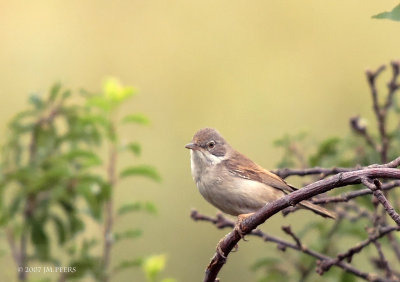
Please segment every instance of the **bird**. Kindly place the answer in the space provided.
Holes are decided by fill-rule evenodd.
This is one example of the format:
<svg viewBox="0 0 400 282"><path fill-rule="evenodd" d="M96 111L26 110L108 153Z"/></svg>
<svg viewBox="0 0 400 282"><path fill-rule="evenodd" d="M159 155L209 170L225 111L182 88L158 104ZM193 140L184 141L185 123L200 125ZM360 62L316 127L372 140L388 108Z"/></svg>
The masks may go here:
<svg viewBox="0 0 400 282"><path fill-rule="evenodd" d="M191 173L194 181L201 195L210 203L224 213L235 216L241 221L255 212L267 204L272 202L298 189L290 185L284 180L277 175L263 168L244 155L233 148L222 136L215 128L204 128L197 131L193 137L190 143L184 146L190 150L191 160ZM298 204L303 208L310 210L319 215L325 217L335 219L335 213L308 201L302 201Z"/></svg>

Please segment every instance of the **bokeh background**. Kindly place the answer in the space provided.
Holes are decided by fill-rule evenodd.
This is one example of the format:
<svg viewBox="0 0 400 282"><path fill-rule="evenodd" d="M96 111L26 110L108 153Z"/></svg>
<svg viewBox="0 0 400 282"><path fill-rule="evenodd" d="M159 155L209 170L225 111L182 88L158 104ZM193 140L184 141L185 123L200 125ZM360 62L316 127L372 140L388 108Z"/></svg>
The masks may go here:
<svg viewBox="0 0 400 282"><path fill-rule="evenodd" d="M234 147L267 168L274 168L281 156L281 151L273 147L273 141L287 133L294 133L305 130L318 139L333 135L348 135L348 117L359 113L370 117L370 101L364 71L400 57L400 25L396 22L370 19L372 15L393 8L398 1L353 0L345 1L208 1L125 1L6 1L0 0L0 142L5 134L7 121L18 111L25 107L28 95L33 92L45 93L52 83L59 81L76 91L82 88L94 91L99 90L104 77L111 75L120 78L123 83L137 87L140 93L122 109L123 113L138 111L146 113L151 119L151 125L145 128L131 129L121 134L128 139L139 140L143 146L143 155L137 162L155 164L164 179L160 184L136 178L119 183L116 202L122 203L129 199L154 201L159 211L157 216L142 214L129 216L118 221L116 228L132 225L142 227L145 235L134 242L121 243L112 250L115 260L140 255L166 253L168 257L166 275L182 281L199 281L218 241L228 230L221 231L206 223L195 223L189 218L190 208L212 215L217 211L200 197L190 175L189 153L184 147L197 129L207 126L218 128ZM226 281L253 281L258 275L248 270L252 262L276 248L253 238L248 243L241 243L238 253L232 253L220 276ZM298 226L309 220L307 212L284 218L277 216L262 228L273 234L280 234L279 228L282 223ZM0 281L12 281L15 277L15 266L8 254L0 258ZM143 281L143 274L137 270L128 270L115 277L115 281ZM128 160L126 156L120 163L121 168Z"/></svg>

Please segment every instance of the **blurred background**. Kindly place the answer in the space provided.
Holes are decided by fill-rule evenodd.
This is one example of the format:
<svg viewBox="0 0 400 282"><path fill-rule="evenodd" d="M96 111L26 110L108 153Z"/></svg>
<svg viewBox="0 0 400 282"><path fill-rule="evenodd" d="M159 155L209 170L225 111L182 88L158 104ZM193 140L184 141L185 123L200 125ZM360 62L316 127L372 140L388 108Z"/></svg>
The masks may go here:
<svg viewBox="0 0 400 282"><path fill-rule="evenodd" d="M209 224L193 222L189 216L191 207L213 216L217 211L200 196L190 174L189 153L184 147L199 128L216 127L234 147L266 168L274 169L283 153L273 146L273 141L287 133L295 133L304 130L317 139L348 134L348 118L359 113L369 117L371 104L364 71L400 58L400 25L396 22L370 19L372 15L393 8L398 1L257 1L73 1L0 1L0 141L6 136L7 121L17 112L25 108L27 98L32 92L45 93L54 82L59 81L73 90L85 89L99 91L104 77L111 75L138 89L139 94L121 109L122 114L139 111L150 117L151 126L121 132L122 138L140 140L144 152L138 161L156 166L163 179L161 183L135 178L121 182L116 195L117 205L128 199L153 201L158 208L158 215L137 214L126 217L117 222L115 228L132 225L141 227L145 235L133 242L123 242L113 248L114 259L151 254L167 253L166 275L184 281L200 280L218 241L229 230L218 230ZM240 242L239 252L231 254L220 276L225 281L254 281L258 275L249 269L253 261L277 248L250 237L250 242ZM310 218L306 211L284 218L278 215L262 227L271 234L279 234L282 223L300 226ZM0 281L15 280L15 266L9 253L0 258ZM126 270L115 277L114 281L143 281L143 274L137 270ZM119 167L130 161L128 155L120 160ZM3 239L1 249L9 251Z"/></svg>

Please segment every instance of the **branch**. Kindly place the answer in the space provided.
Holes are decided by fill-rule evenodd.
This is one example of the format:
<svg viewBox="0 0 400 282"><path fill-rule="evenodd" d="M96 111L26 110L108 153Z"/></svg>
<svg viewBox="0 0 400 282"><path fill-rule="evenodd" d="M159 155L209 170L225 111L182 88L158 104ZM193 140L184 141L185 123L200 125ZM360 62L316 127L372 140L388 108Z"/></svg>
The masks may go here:
<svg viewBox="0 0 400 282"><path fill-rule="evenodd" d="M398 226L400 226L400 216L394 209L382 192L382 186L379 180L375 179L374 180L371 184L370 179L366 178L362 178L362 183L370 189L376 198L382 205L391 218L395 221Z"/></svg>
<svg viewBox="0 0 400 282"><path fill-rule="evenodd" d="M368 188L349 192L336 196L324 197L318 198L313 200L313 203L318 204L336 203L339 202L347 202L351 199L361 196L368 195L373 193L371 189ZM400 180L396 180L394 181L393 181L382 184L381 189L385 191L390 190L392 189L400 186Z"/></svg>
<svg viewBox="0 0 400 282"><path fill-rule="evenodd" d="M386 68L383 64L378 70L374 72L370 70L366 71L367 80L370 88L373 102L373 110L375 114L377 119L379 132L382 144L380 149L381 159L382 163L387 161L387 153L389 145L389 141L386 130L386 116L387 112L384 107L380 107L378 99L378 94L375 81L376 77ZM390 100L389 96L387 102Z"/></svg>
<svg viewBox="0 0 400 282"><path fill-rule="evenodd" d="M282 178L286 178L290 176L301 176L316 175L321 174L325 176L346 172L361 170L368 168L394 168L400 166L400 157L399 157L388 163L384 164L376 164L364 167L360 166L357 166L353 168L336 167L332 168L324 168L318 167L302 169L291 169L287 168L274 170L272 172Z"/></svg>
<svg viewBox="0 0 400 282"><path fill-rule="evenodd" d="M350 118L350 125L353 130L360 135L363 136L367 143L368 144L375 150L379 152L379 148L378 146L369 133L368 134L367 128L364 124L363 125L359 116L355 116L355 117Z"/></svg>
<svg viewBox="0 0 400 282"><path fill-rule="evenodd" d="M112 235L112 231L114 223L113 212L113 198L111 194L108 199L105 203L105 212L104 235L104 244L103 251L102 264L103 270L105 274L102 280L105 282L109 281L109 275L107 272L110 263L111 257L111 252L113 241ZM117 157L117 150L115 144L111 144L109 155L107 171L108 182L109 182L111 189L113 189L117 181L116 173Z"/></svg>
<svg viewBox="0 0 400 282"><path fill-rule="evenodd" d="M320 263L318 267L317 272L322 275L325 272L329 270L332 266L345 259L350 263L354 254L361 252L363 249L380 238L391 232L400 230L400 227L396 226L389 226L379 229L378 234L372 235L366 240L349 249L345 252L340 254L338 254L336 258L331 260L327 260Z"/></svg>
<svg viewBox="0 0 400 282"><path fill-rule="evenodd" d="M333 260L333 258L307 248L300 243L295 244L267 234L259 229L250 231L249 235L255 236L261 238L266 242L271 242L277 244L278 249L284 252L287 248L295 250L308 255L317 259L321 261L329 261ZM234 228L235 224L234 222L224 217L220 213L214 218L200 214L196 210L192 210L191 214L191 218L196 221L204 221L211 222L219 228ZM353 274L358 277L371 281L384 281L384 279L377 277L373 274L364 272L356 268L349 264L345 263L339 260L334 266L338 267L349 273ZM292 233L296 238L296 236Z"/></svg>
<svg viewBox="0 0 400 282"><path fill-rule="evenodd" d="M326 176L335 174L343 172L353 171L355 170L362 169L362 167L350 168L345 168L339 167L329 168L313 167L315 168L297 169L292 169L286 168L274 170L270 171L277 175L283 179L284 179L290 176L300 176L317 175L321 174Z"/></svg>
<svg viewBox="0 0 400 282"><path fill-rule="evenodd" d="M348 185L361 183L361 178L365 177L374 178L383 178L400 179L400 170L391 168L379 168L368 168L361 170L352 171L340 173L330 177L310 184L277 200L266 205L255 213L242 221L240 228L241 234L248 234L259 225L263 223L273 215L290 206L294 206L301 201L336 188ZM216 252L206 270L204 281L207 282L214 282L218 274L225 262L226 258L235 246L241 240L241 235L235 230L228 234L218 243L218 248L222 252Z"/></svg>
<svg viewBox="0 0 400 282"><path fill-rule="evenodd" d="M377 241L375 241L373 242L377 250L379 257L379 262L380 268L386 269L385 270L386 274L386 278L390 279L394 281L398 280L394 275L392 270L382 250L381 244Z"/></svg>

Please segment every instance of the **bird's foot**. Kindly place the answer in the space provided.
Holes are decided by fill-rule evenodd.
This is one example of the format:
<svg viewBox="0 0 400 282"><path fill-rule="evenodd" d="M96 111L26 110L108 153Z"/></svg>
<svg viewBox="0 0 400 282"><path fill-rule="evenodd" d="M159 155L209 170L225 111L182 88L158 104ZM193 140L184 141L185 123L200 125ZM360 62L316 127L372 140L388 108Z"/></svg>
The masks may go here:
<svg viewBox="0 0 400 282"><path fill-rule="evenodd" d="M246 214L242 214L238 215L238 218L235 224L234 230L237 232L242 239L242 240L247 241L245 238L245 232L243 230L242 226L242 222L248 217L254 214L255 213L250 213Z"/></svg>

